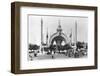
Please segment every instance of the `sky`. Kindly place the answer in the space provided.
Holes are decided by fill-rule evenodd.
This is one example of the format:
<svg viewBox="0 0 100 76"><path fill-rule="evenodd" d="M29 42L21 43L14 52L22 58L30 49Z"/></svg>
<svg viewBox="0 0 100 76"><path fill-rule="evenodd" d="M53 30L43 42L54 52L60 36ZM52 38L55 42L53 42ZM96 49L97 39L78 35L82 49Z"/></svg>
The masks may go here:
<svg viewBox="0 0 100 76"><path fill-rule="evenodd" d="M77 24L77 39L78 41L87 42L88 40L88 17L80 17L64 16L53 16L37 15L32 15L32 14L28 16L28 32L29 36L28 40L29 38L29 43L33 44L37 44L40 45L41 43L41 18L43 21L43 41L46 42L46 35L48 30L48 35L50 39L50 36L54 33L56 33L57 28L59 24L59 20L60 22L60 24L62 28L62 32L66 34L69 39L69 36L71 33L72 30L72 42L76 41L75 40L75 35L76 37L75 32L75 21Z"/></svg>

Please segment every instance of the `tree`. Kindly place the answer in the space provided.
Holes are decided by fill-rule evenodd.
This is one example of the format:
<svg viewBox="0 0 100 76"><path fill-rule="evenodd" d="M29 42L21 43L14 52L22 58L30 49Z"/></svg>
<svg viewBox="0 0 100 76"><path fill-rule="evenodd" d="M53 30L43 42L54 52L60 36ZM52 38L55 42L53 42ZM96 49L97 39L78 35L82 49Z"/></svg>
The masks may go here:
<svg viewBox="0 0 100 76"><path fill-rule="evenodd" d="M77 44L77 49L80 49L84 47L83 45L85 44L81 42L77 42L76 46Z"/></svg>
<svg viewBox="0 0 100 76"><path fill-rule="evenodd" d="M33 44L29 44L29 50L32 50L28 52L31 54L31 53L34 53L35 58L37 56L37 54L39 51L38 51L40 47L38 45L35 44L34 46ZM32 51L33 50L33 51Z"/></svg>
<svg viewBox="0 0 100 76"><path fill-rule="evenodd" d="M40 47L37 45L29 44L29 50L38 50Z"/></svg>
<svg viewBox="0 0 100 76"><path fill-rule="evenodd" d="M33 46L32 44L29 44L29 50L32 50Z"/></svg>
<svg viewBox="0 0 100 76"><path fill-rule="evenodd" d="M39 48L39 46L37 45L33 45L32 48L34 50L38 50Z"/></svg>

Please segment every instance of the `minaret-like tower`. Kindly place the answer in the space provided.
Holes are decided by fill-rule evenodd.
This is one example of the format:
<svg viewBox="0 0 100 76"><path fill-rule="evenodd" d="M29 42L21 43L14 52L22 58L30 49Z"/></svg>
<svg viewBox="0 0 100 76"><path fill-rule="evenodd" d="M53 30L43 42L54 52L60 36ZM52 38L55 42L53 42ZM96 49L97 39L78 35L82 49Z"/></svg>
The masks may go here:
<svg viewBox="0 0 100 76"><path fill-rule="evenodd" d="M41 49L40 47L41 53L43 53L43 48L42 50L43 46L43 21L41 17L41 47L40 45Z"/></svg>
<svg viewBox="0 0 100 76"><path fill-rule="evenodd" d="M77 21L75 21L75 43L77 43Z"/></svg>
<svg viewBox="0 0 100 76"><path fill-rule="evenodd" d="M75 51L77 51L77 21L75 21L75 48L76 46Z"/></svg>
<svg viewBox="0 0 100 76"><path fill-rule="evenodd" d="M43 43L43 19L41 17L41 46Z"/></svg>

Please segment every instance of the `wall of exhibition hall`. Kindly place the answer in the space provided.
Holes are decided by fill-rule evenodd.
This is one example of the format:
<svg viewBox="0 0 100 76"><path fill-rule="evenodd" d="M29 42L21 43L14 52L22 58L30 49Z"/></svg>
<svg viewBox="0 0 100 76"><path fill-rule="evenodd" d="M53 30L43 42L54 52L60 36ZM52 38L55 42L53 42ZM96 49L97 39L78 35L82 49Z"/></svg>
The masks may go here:
<svg viewBox="0 0 100 76"><path fill-rule="evenodd" d="M55 3L59 4L78 5L94 6L98 6L98 34L99 32L98 39L98 65L99 63L98 67L98 71L97 69L95 70L88 70L74 71L70 71L58 72L46 73L30 74L24 74L24 76L56 76L54 75L59 76L77 76L75 75L80 76L100 76L99 74L100 74L100 50L99 46L100 48L100 25L99 27L100 21L100 0L0 0L0 76L17 76L15 75L11 73L10 74L10 70L11 64L10 66L11 59L11 55L10 57L11 53L11 11L10 7L11 9L10 3L14 1L18 1L33 2L47 3L51 3L55 4ZM19 76L23 76L23 74L21 75L17 75Z"/></svg>

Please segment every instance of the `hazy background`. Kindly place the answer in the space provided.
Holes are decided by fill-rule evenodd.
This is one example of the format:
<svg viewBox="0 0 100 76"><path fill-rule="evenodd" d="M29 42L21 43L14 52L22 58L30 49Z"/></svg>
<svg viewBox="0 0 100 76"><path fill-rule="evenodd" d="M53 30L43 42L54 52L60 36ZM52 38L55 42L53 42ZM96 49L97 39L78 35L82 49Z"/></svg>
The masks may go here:
<svg viewBox="0 0 100 76"><path fill-rule="evenodd" d="M75 39L75 22L77 22L77 40L79 41L83 41L87 42L88 40L87 41L88 37L88 18L86 17L78 17L64 16L49 16L35 15L29 15L28 18L28 23L29 29L28 27L29 33L28 32L29 36L29 43L35 44L39 44L37 45L41 44L41 18L43 21L43 41L46 42L46 35L48 30L48 35L50 39L50 37L54 32L55 34L58 27L59 23L60 20L60 24L61 26L63 31L62 32L66 34L69 39L69 35L71 34L71 29L72 31L72 40L74 43Z"/></svg>

